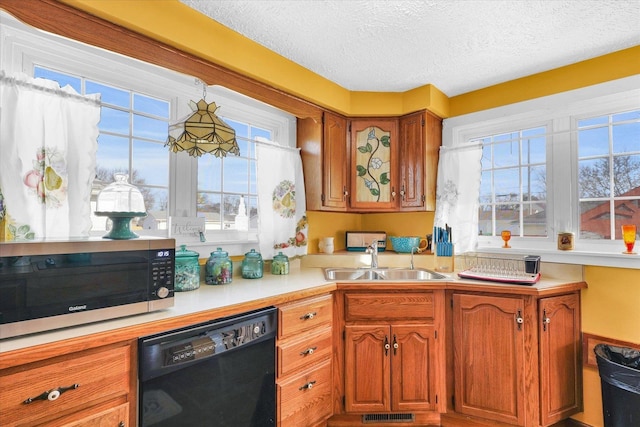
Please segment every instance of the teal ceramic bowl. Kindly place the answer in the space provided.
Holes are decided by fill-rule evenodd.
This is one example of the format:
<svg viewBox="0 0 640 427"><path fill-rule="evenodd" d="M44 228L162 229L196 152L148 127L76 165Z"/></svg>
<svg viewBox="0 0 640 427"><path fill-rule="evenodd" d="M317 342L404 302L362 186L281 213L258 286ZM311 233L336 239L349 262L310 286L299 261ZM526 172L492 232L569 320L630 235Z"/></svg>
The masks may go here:
<svg viewBox="0 0 640 427"><path fill-rule="evenodd" d="M419 247L421 239L420 237L397 237L391 236L390 239L394 251L400 253L410 253L414 248L414 253L416 250Z"/></svg>

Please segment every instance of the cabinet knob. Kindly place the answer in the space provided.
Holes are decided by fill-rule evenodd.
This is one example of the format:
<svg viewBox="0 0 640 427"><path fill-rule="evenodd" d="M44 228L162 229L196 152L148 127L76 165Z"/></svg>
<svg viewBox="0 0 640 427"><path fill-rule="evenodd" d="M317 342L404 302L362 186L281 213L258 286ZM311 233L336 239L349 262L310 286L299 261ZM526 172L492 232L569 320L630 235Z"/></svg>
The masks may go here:
<svg viewBox="0 0 640 427"><path fill-rule="evenodd" d="M310 320L314 318L317 314L316 312L309 312L300 317L301 320Z"/></svg>
<svg viewBox="0 0 640 427"><path fill-rule="evenodd" d="M299 386L299 390L308 390L312 388L315 385L316 381L315 380L307 383L300 387Z"/></svg>
<svg viewBox="0 0 640 427"><path fill-rule="evenodd" d="M517 310L516 321L518 325L518 330L521 330L522 326L522 325L524 322L524 320L521 313L521 310Z"/></svg>
<svg viewBox="0 0 640 427"><path fill-rule="evenodd" d="M301 356L304 356L313 354L317 348L318 347L311 347L301 352L300 353Z"/></svg>

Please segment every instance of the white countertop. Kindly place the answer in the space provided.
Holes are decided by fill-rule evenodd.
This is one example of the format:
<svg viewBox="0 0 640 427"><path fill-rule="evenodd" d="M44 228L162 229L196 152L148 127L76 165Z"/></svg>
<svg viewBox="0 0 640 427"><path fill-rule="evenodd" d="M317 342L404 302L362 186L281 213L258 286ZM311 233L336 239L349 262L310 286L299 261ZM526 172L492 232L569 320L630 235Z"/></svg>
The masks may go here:
<svg viewBox="0 0 640 427"><path fill-rule="evenodd" d="M346 258L339 256L305 256L302 262L292 261L289 275L271 275L266 269L262 279L244 279L234 272L233 282L225 285L209 285L203 284L196 290L185 292L175 292L174 307L153 312L104 321L18 337L0 340L0 353L16 350L73 338L85 336L147 323L166 320L218 308L267 299L289 294L293 295L310 289L333 284L324 278L322 267L338 264L343 265L350 264L348 253ZM543 267L543 279L533 287L541 289L557 286L566 282L583 280L575 269L568 272L563 268L550 265ZM469 283L477 286L484 282L460 280L454 272L447 281L459 284ZM421 265L428 257L416 257L416 267L430 268L430 265ZM513 286L495 283L487 283L491 288ZM400 267L408 263L404 256L399 262ZM391 255L388 259L399 259L397 255ZM362 255L353 255L357 260ZM389 266L397 266L395 261Z"/></svg>

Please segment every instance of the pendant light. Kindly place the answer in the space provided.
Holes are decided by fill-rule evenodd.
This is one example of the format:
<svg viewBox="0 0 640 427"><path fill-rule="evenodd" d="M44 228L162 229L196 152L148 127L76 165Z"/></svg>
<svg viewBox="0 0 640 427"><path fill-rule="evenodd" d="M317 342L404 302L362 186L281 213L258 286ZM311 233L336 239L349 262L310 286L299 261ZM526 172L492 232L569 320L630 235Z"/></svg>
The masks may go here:
<svg viewBox="0 0 640 427"><path fill-rule="evenodd" d="M193 101L189 103L193 113L184 120L169 126L169 136L165 145L173 152L186 151L193 157L198 157L206 153L213 154L217 157L226 157L228 152L239 156L240 152L235 136L235 130L218 117L215 112L218 108L214 102L206 103L206 86L202 81L203 87L203 97L197 103ZM175 133L179 136L174 137Z"/></svg>

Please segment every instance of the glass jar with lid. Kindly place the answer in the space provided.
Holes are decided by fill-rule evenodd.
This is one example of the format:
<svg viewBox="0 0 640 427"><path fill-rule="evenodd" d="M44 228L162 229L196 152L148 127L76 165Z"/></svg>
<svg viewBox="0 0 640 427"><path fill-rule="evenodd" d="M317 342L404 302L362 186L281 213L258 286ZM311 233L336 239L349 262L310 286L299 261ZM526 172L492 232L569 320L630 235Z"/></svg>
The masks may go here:
<svg viewBox="0 0 640 427"><path fill-rule="evenodd" d="M133 218L145 217L147 215L143 196L139 189L133 185L128 183L128 175L121 173L116 173L114 176L114 182L103 188L97 196L95 215L100 216L108 217L112 223L110 231L104 238L117 239L131 239L136 238L139 236L130 230L130 224Z"/></svg>
<svg viewBox="0 0 640 427"><path fill-rule="evenodd" d="M248 279L254 279L263 277L263 261L262 257L260 253L255 251L255 249L251 249L250 252L246 253L241 266L242 277Z"/></svg>
<svg viewBox="0 0 640 427"><path fill-rule="evenodd" d="M274 256L272 261L271 268L271 273L274 275L285 275L289 274L289 257L280 252Z"/></svg>
<svg viewBox="0 0 640 427"><path fill-rule="evenodd" d="M192 251L186 249L186 245L181 245L179 250L175 254L175 291L191 291L199 288L200 284L200 274L199 253Z"/></svg>
<svg viewBox="0 0 640 427"><path fill-rule="evenodd" d="M206 264L206 269L205 280L206 284L213 285L227 284L232 282L233 268L232 260L228 257L228 252L224 251L220 248L217 248L217 250L212 252Z"/></svg>

